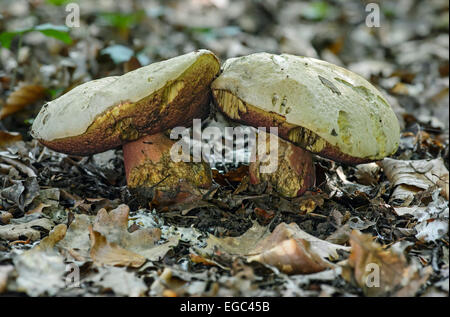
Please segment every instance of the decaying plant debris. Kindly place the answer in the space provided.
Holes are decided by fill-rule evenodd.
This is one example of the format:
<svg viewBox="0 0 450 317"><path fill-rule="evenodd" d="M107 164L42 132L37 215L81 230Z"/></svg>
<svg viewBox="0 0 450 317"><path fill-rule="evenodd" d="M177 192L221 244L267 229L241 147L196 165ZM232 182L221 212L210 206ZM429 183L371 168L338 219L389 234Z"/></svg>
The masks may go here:
<svg viewBox="0 0 450 317"><path fill-rule="evenodd" d="M121 8L82 0L83 18L90 36L71 31L72 44L45 38L40 32L24 34L20 48L16 38L9 49L0 48L0 278L0 295L67 296L449 296L448 122L449 61L448 52L448 1L382 1L383 15L381 28L368 28L364 22L364 5L359 1L314 2L292 1L193 1L150 1L122 2ZM270 184L250 182L248 165L217 164L213 170L213 188L205 191L187 188L196 199L175 204L162 204L160 194L153 189L141 194L126 186L122 148L85 157L71 156L55 152L41 145L28 134L32 121L43 103L88 80L122 74L151 62L170 58L199 48L208 48L223 60L262 51L310 56L343 66L361 75L379 88L394 109L402 128L398 152L381 161L353 166L344 165L315 156L316 186L297 198L283 198ZM65 9L47 4L33 6L17 0L0 9L0 33L11 28L30 27L25 17L33 13L40 22L63 23L55 13ZM379 266L381 287L369 287L373 281L367 264ZM217 113L202 124L222 127L229 124ZM111 12L129 22L117 26ZM79 272L79 285L72 280L75 271ZM139 196L153 197L150 203Z"/></svg>

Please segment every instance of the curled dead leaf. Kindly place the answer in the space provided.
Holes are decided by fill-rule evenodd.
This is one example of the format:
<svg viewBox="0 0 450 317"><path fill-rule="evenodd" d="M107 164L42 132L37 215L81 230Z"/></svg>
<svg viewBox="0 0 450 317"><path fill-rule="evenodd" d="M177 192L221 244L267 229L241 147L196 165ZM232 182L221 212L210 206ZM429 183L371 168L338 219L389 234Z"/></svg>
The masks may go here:
<svg viewBox="0 0 450 317"><path fill-rule="evenodd" d="M310 250L310 244L305 240L298 240L291 238L277 243L277 244L255 256L251 256L247 259L250 261L256 261L277 267L283 272L287 274L308 274L322 271L332 266Z"/></svg>
<svg viewBox="0 0 450 317"><path fill-rule="evenodd" d="M373 242L373 236L366 234L362 234L355 230L350 235L351 253L346 265L344 265L342 275L347 281L351 281L360 287L367 296L414 296L422 285L426 282L431 273L430 266L421 273L418 267L413 264L409 265L405 257L402 253L398 253L391 249L386 250L380 244Z"/></svg>
<svg viewBox="0 0 450 317"><path fill-rule="evenodd" d="M143 264L146 259L153 261L159 260L174 246L178 244L180 236L174 236L165 243L161 244L155 244L161 239L161 230L158 228L141 228L132 232L128 232L129 207L123 204L108 213L105 209L100 209L95 219L91 231L91 258L94 254L98 261L113 263L118 262L113 265L125 265L137 267ZM97 239L94 242L93 238ZM95 245L95 252L93 250Z"/></svg>
<svg viewBox="0 0 450 317"><path fill-rule="evenodd" d="M117 244L112 242L108 242L106 238L100 233L92 229L92 226L89 227L91 241L91 245L90 256L94 262L100 265L125 266L130 267L134 267L136 268L141 266L145 263L146 259L142 256L138 254L127 250L121 247Z"/></svg>
<svg viewBox="0 0 450 317"><path fill-rule="evenodd" d="M446 185L445 180L448 176L449 172L445 166L443 159L441 158L430 160L398 160L386 158L382 162L384 172L388 179L395 188L391 198L391 202L396 202L397 205L408 206L415 194L423 190L427 190L432 186L440 186L443 190L445 192Z"/></svg>
<svg viewBox="0 0 450 317"><path fill-rule="evenodd" d="M335 259L339 257L337 250L349 250L349 248L333 244L310 235L299 228L297 224L293 223L289 224L281 223L269 234L268 227L260 226L257 222L242 235L238 237L232 237L220 238L210 235L207 241L206 247L198 250L202 255L208 256L212 256L216 250L234 256L240 256L245 257L250 261L256 261L275 266L284 272L290 274L305 274L318 272L334 266L327 259Z"/></svg>
<svg viewBox="0 0 450 317"><path fill-rule="evenodd" d="M22 138L21 134L16 132L0 131L0 147L3 147L18 141L21 141L22 139Z"/></svg>
<svg viewBox="0 0 450 317"><path fill-rule="evenodd" d="M42 239L40 243L36 248L42 251L44 250L53 249L57 243L63 239L64 238L67 231L67 226L64 224L57 224L49 234L48 236L43 239Z"/></svg>
<svg viewBox="0 0 450 317"><path fill-rule="evenodd" d="M45 93L45 88L39 85L27 84L22 84L9 96L5 104L0 111L0 120L17 112L21 110L39 100L44 97Z"/></svg>
<svg viewBox="0 0 450 317"><path fill-rule="evenodd" d="M296 223L287 224L282 222L274 230L271 234L260 241L250 253L249 261L256 261L275 266L285 273L290 274L308 274L322 271L333 266L327 259L338 257L337 250L346 250L347 248L316 238L301 230Z"/></svg>

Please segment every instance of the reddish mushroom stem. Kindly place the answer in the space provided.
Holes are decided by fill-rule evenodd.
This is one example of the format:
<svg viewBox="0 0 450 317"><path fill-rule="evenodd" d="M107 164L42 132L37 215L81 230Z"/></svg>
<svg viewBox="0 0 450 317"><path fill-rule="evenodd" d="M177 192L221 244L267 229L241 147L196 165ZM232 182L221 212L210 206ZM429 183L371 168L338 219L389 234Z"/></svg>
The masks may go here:
<svg viewBox="0 0 450 317"><path fill-rule="evenodd" d="M203 162L199 163L190 162L176 162L171 158L170 151L175 142L162 133L155 134L143 137L135 141L123 145L123 149L124 161L127 183L130 188L151 188L155 189L154 200L158 200L158 203L164 204L185 202L196 198L199 193L198 188L209 188L212 183L211 171L209 165Z"/></svg>
<svg viewBox="0 0 450 317"><path fill-rule="evenodd" d="M274 190L286 197L296 197L301 195L315 184L315 170L312 155L307 151L299 147L276 136L272 135L277 141L275 145L270 142L269 134L260 132L257 138L266 137L266 153L256 153L256 160L250 164L249 169L250 183L255 185L260 184L265 182L271 185ZM270 159L272 151L278 151L278 160L274 170L267 173L262 172L261 168L270 164ZM256 145L253 150L256 151Z"/></svg>

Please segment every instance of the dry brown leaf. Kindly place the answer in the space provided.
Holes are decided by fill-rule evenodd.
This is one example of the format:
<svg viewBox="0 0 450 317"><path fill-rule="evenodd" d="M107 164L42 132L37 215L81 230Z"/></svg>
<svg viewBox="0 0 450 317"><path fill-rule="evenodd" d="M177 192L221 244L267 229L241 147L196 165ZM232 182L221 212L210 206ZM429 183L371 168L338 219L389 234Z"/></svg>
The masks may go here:
<svg viewBox="0 0 450 317"><path fill-rule="evenodd" d="M418 290L426 281L431 273L428 267L422 275L416 266L408 264L404 255L390 250L385 250L380 244L373 242L373 236L366 234L362 234L357 231L353 231L350 237L351 251L347 264L343 266L343 277L348 281L352 281L360 287L367 296L414 296Z"/></svg>
<svg viewBox="0 0 450 317"><path fill-rule="evenodd" d="M293 199L291 203L296 204L298 203L298 205L300 212L305 213L310 213L314 211L317 207L322 207L327 196L326 194L311 192L306 192L305 194L300 197Z"/></svg>
<svg viewBox="0 0 450 317"><path fill-rule="evenodd" d="M42 210L47 207L48 207L52 206L50 204L46 204L42 202L40 202L38 206L32 209L27 211L26 213L27 215L29 214L38 213L42 213Z"/></svg>
<svg viewBox="0 0 450 317"><path fill-rule="evenodd" d="M98 213L93 225L93 230L98 232L105 236L109 241L117 244L126 249L139 253L139 251L145 250L155 245L156 242L160 240L161 233L160 229L154 228L146 228L135 231L131 233L128 232L128 225L129 207L123 204L108 213L105 209L101 209Z"/></svg>
<svg viewBox="0 0 450 317"><path fill-rule="evenodd" d="M23 140L21 134L16 132L0 131L0 147L6 146L12 143Z"/></svg>
<svg viewBox="0 0 450 317"><path fill-rule="evenodd" d="M89 257L90 244L89 235L89 227L94 217L83 214L75 214L73 221L71 222L66 234L63 240L58 243L58 247L67 250L71 256L79 260L85 259Z"/></svg>
<svg viewBox="0 0 450 317"><path fill-rule="evenodd" d="M198 251L202 254L211 255L216 251L223 252L227 253L231 255L241 255L241 256L249 254L255 247L258 242L269 234L269 230L268 227L261 226L256 222L254 222L252 227L249 229L242 235L238 237L232 237L218 238L210 234L206 241L206 247Z"/></svg>
<svg viewBox="0 0 450 317"><path fill-rule="evenodd" d="M216 264L215 262L207 259L206 258L196 254L191 253L189 256L190 256L190 260L194 263L206 265L211 266L215 266Z"/></svg>
<svg viewBox="0 0 450 317"><path fill-rule="evenodd" d="M297 224L293 223L289 224L282 223L277 226L270 235L267 227L260 226L257 222L252 227L242 235L238 237L232 237L220 238L210 235L207 240L207 244L205 248L197 251L206 256L210 256L216 252L222 252L237 256L244 256L250 261L256 261L276 266L285 273L294 274L303 274L317 272L333 266L326 259L338 257L337 250L348 250L349 248L333 244L310 235L300 229Z"/></svg>
<svg viewBox="0 0 450 317"><path fill-rule="evenodd" d="M108 242L104 236L100 233L92 229L92 225L89 228L90 231L91 245L90 255L92 259L96 264L103 265L121 266L134 267L136 268L142 266L146 262L146 258L136 253L127 250L121 247L117 243Z"/></svg>
<svg viewBox="0 0 450 317"><path fill-rule="evenodd" d="M266 210L258 207L254 207L254 212L258 218L263 224L267 225L275 215L275 212L271 210Z"/></svg>
<svg viewBox="0 0 450 317"><path fill-rule="evenodd" d="M357 179L358 183L369 186L376 185L378 182L379 177L379 173L381 169L379 165L377 163L371 162L373 163L361 164L357 165L356 167L355 176Z"/></svg>
<svg viewBox="0 0 450 317"><path fill-rule="evenodd" d="M4 118L21 110L39 100L44 97L45 93L45 88L39 85L27 84L22 84L9 96L5 104L0 111L0 120L4 119Z"/></svg>
<svg viewBox="0 0 450 317"><path fill-rule="evenodd" d="M10 212L2 211L0 209L0 224L7 225L5 224L9 224L11 218L13 218L13 216Z"/></svg>
<svg viewBox="0 0 450 317"><path fill-rule="evenodd" d="M56 244L64 238L67 231L67 226L64 224L59 224L54 227L47 237L43 238L38 246L34 248L37 251L42 251L49 250L54 248Z"/></svg>
<svg viewBox="0 0 450 317"><path fill-rule="evenodd" d="M128 232L128 223L129 207L123 204L108 213L105 209L101 209L98 213L93 224L93 231L100 233L108 242L116 245L126 250L139 255L152 261L160 260L169 250L172 247L178 244L179 236L173 237L163 244L157 245L155 244L160 240L161 234L161 230L158 228L142 228L131 233Z"/></svg>
<svg viewBox="0 0 450 317"><path fill-rule="evenodd" d="M292 238L275 243L267 250L263 251L258 255L249 257L249 261L256 261L277 267L283 272L287 274L307 274L319 272L331 267L331 265L322 259L315 253L311 252L309 243L305 240L297 240Z"/></svg>
<svg viewBox="0 0 450 317"><path fill-rule="evenodd" d="M341 249L346 250L347 248L322 240L308 234L300 229L296 223L287 224L282 222L274 230L271 234L259 242L250 253L255 254L247 258L251 261L256 261L275 266L285 273L290 274L308 274L322 271L333 266L327 259L338 257L337 250Z"/></svg>

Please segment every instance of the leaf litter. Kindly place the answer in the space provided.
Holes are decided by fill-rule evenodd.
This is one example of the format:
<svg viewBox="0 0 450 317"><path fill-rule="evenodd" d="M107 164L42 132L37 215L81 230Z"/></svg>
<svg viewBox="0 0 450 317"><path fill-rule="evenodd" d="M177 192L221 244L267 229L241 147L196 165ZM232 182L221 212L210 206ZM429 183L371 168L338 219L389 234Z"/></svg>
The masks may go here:
<svg viewBox="0 0 450 317"><path fill-rule="evenodd" d="M11 29L5 30L10 46L0 50L0 294L25 294L29 296L406 296L448 296L448 142L448 3L439 1L428 3L417 1L387 1L393 17L383 19L383 27L372 30L353 18L365 11L359 1L347 1L341 4L292 1L189 1L170 4L152 1L136 4L143 14L134 14L129 2L123 2L120 7L105 7L83 0L83 19L96 22L96 28L89 31L89 38L49 23L31 28L24 16L32 14L38 17L46 11L56 18L61 8L44 3L33 6L12 6L13 0L7 0L4 26L25 30L37 29L20 37ZM323 59L357 72L376 85L389 101L398 116L402 131L399 149L391 158L367 164L344 166L316 157L316 186L299 198L285 200L266 184L249 185L247 165L216 163L213 171L215 186L209 193L201 193L197 202L165 207L141 201L125 185L122 149L116 149L84 158L53 152L29 137L29 127L44 101L53 99L85 81L126 72L141 65L175 56L201 47L211 49L222 59L263 51L304 55ZM222 128L230 124L214 112L203 124ZM377 280L366 269L367 264L376 264L380 270L380 287L367 287ZM47 40L44 33L53 30L62 40ZM74 285L69 282L77 271L79 279ZM99 11L116 12L100 18ZM110 47L123 47L111 56Z"/></svg>

